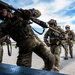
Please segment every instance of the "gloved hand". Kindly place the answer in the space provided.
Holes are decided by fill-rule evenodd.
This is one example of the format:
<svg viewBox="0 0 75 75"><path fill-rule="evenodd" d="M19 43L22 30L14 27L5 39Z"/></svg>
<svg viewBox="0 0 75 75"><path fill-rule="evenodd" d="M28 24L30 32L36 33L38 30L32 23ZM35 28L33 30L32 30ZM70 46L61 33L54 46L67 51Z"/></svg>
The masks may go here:
<svg viewBox="0 0 75 75"><path fill-rule="evenodd" d="M73 43L73 40L70 40L70 43Z"/></svg>
<svg viewBox="0 0 75 75"><path fill-rule="evenodd" d="M21 9L21 10L23 14L23 19L27 20L28 21L29 20L31 16L31 12L29 10L25 10Z"/></svg>
<svg viewBox="0 0 75 75"><path fill-rule="evenodd" d="M32 17L33 17L37 18L41 16L41 12L39 10L32 8L34 9L29 9L31 13Z"/></svg>

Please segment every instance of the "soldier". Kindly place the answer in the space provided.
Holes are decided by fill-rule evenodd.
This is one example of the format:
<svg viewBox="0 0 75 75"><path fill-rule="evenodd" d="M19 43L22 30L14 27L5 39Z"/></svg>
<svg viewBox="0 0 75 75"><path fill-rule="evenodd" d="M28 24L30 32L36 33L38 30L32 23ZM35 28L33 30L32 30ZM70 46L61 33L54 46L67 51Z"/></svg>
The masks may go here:
<svg viewBox="0 0 75 75"><path fill-rule="evenodd" d="M3 47L0 43L0 63L2 63L3 57Z"/></svg>
<svg viewBox="0 0 75 75"><path fill-rule="evenodd" d="M3 57L3 47L5 41L7 44L11 44L7 41L11 41L9 39L7 40L8 35L7 37L7 35L3 37L0 39L0 63L2 63Z"/></svg>
<svg viewBox="0 0 75 75"><path fill-rule="evenodd" d="M3 57L3 44L6 38L6 36L1 38L0 39L0 63L2 63Z"/></svg>
<svg viewBox="0 0 75 75"><path fill-rule="evenodd" d="M5 9L0 10L3 12L1 13L4 18L5 18L4 22L0 23L2 24L0 25L2 30L5 35L7 34L10 35L11 38L17 42L17 46L19 47L19 53L17 61L17 65L21 66L30 67L31 67L32 56L32 52L34 52L38 55L44 60L45 68L43 69L48 70L50 71L52 69L54 62L54 56L50 51L49 49L48 51L48 47L44 44L43 43L40 39L36 36L31 28L31 27L28 23L31 16L31 12L28 10L22 10L22 9L20 10L23 14L24 15L23 18L19 16L20 17L16 16L19 14L15 12L13 14Z"/></svg>
<svg viewBox="0 0 75 75"><path fill-rule="evenodd" d="M2 63L3 57L3 45L5 41L6 37L5 35L4 37L0 38L0 63Z"/></svg>
<svg viewBox="0 0 75 75"><path fill-rule="evenodd" d="M63 29L59 26L58 25L58 30L63 33L59 36L63 37L60 42L61 46L65 49L66 52L67 50L67 41L66 43L67 39L67 35Z"/></svg>
<svg viewBox="0 0 75 75"><path fill-rule="evenodd" d="M73 43L74 39L75 35L74 37L74 33L71 29L70 31L70 26L68 25L66 25L65 28L66 29L65 34L69 35L68 36L67 40L68 38L67 43L66 49L67 48L65 51L65 58L63 59L67 60L68 58L68 45L69 47L69 52L72 59L73 57Z"/></svg>
<svg viewBox="0 0 75 75"><path fill-rule="evenodd" d="M60 32L60 34L54 31L51 30L49 29L45 34L44 36L44 40L47 45L50 46L51 52L54 54L55 58L54 70L55 72L59 72L59 67L60 67L60 49L61 49L61 44L60 43L61 42L61 39L58 38L57 36L60 36L60 34L62 34L63 32L60 31L59 27L57 26L57 23L56 20L52 19L48 23L50 27L52 27L53 29L58 30ZM51 38L48 40L48 37ZM50 41L49 41L50 40Z"/></svg>
<svg viewBox="0 0 75 75"><path fill-rule="evenodd" d="M3 57L3 51L2 40L0 38L0 63L2 63Z"/></svg>

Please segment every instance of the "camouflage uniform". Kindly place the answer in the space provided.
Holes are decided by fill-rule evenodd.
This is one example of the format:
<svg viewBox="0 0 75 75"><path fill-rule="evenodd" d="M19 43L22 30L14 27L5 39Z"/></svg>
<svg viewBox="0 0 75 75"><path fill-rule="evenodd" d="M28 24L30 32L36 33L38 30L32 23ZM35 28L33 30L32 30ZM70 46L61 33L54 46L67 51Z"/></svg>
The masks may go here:
<svg viewBox="0 0 75 75"><path fill-rule="evenodd" d="M60 36L64 38L60 41L61 46L65 49L63 50L67 51L68 50L67 45L67 35L64 30L60 27L58 27L58 29L61 33L61 35ZM66 55L66 57L67 57L67 56Z"/></svg>
<svg viewBox="0 0 75 75"><path fill-rule="evenodd" d="M0 43L0 63L2 63L3 55L3 47Z"/></svg>
<svg viewBox="0 0 75 75"><path fill-rule="evenodd" d="M49 29L45 34L44 36L44 40L47 45L50 46L51 52L54 54L55 58L55 66L54 64L55 68L54 66L54 71L58 71L59 73L60 60L60 48L61 50L60 40L57 40L57 38L55 38L55 35L60 36L59 33L56 32ZM59 28L57 26L56 20L51 19L48 23L50 25L54 24L55 26L55 30L58 30L60 32ZM50 40L49 38L50 41L48 41L48 37L50 37ZM49 44L49 42L50 42L50 43Z"/></svg>
<svg viewBox="0 0 75 75"><path fill-rule="evenodd" d="M6 37L7 36L3 37L0 37L0 63L2 63L3 57L3 42L5 41Z"/></svg>
<svg viewBox="0 0 75 75"><path fill-rule="evenodd" d="M66 49L67 48L65 52L65 58L63 59L68 59L68 46L69 48L69 52L72 59L73 57L73 42L70 41L74 41L74 36L75 38L74 33L71 29L70 31L70 26L68 25L67 24L65 28L66 28L65 34L69 35L68 36L67 40L68 38L67 43ZM69 30L67 30L68 27Z"/></svg>
<svg viewBox="0 0 75 75"><path fill-rule="evenodd" d="M19 53L17 61L17 65L21 66L30 67L31 67L32 57L32 52L34 52L38 55L44 60L45 68L43 69L51 71L50 70L52 69L54 62L54 56L50 51L46 45L42 43L40 39L35 35L31 27L28 23L27 20L28 20L28 16L25 15L25 17L26 21L24 21L14 16L12 19L6 19L5 22L4 21L1 25L2 31L3 29L4 34L9 34L12 39L17 42L17 46L19 47Z"/></svg>

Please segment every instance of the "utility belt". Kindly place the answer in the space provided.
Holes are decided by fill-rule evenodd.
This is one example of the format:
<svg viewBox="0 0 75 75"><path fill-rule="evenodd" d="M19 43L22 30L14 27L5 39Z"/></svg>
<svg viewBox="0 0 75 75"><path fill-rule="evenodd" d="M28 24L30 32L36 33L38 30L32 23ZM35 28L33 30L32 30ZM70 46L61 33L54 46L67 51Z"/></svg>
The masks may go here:
<svg viewBox="0 0 75 75"><path fill-rule="evenodd" d="M68 38L68 40L73 40L73 38Z"/></svg>
<svg viewBox="0 0 75 75"><path fill-rule="evenodd" d="M50 46L57 45L58 46L62 44L58 43L53 44L55 43L53 43L49 45L52 45Z"/></svg>
<svg viewBox="0 0 75 75"><path fill-rule="evenodd" d="M60 45L60 39L59 41L57 40L50 40L50 44L53 45ZM52 39L52 38L51 37L51 39Z"/></svg>

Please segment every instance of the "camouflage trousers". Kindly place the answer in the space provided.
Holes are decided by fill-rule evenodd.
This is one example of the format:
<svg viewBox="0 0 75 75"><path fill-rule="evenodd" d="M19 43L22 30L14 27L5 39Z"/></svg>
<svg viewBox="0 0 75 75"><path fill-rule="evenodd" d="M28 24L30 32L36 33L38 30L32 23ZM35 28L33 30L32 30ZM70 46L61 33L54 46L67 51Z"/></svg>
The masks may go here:
<svg viewBox="0 0 75 75"><path fill-rule="evenodd" d="M50 48L49 50L48 47L45 45L41 43L41 44L38 45L34 47L31 51L29 49L29 52L24 53L26 52L20 53L20 49L21 50L23 49L19 48L19 53L17 61L17 65L21 66L30 67L31 67L32 62L31 64L32 60L32 52L34 52L35 53L43 59L45 65L44 69L46 70L50 70L49 71L53 68L54 60L54 55L50 52Z"/></svg>
<svg viewBox="0 0 75 75"><path fill-rule="evenodd" d="M2 63L3 55L3 47L0 43L0 63Z"/></svg>
<svg viewBox="0 0 75 75"><path fill-rule="evenodd" d="M68 50L71 57L73 57L73 43L66 43L68 44L64 47L66 47L65 52L65 57L68 57Z"/></svg>
<svg viewBox="0 0 75 75"><path fill-rule="evenodd" d="M54 55L55 56L55 60L54 69L56 68L59 72L60 66L60 59L61 47L60 45L51 45L51 51Z"/></svg>

